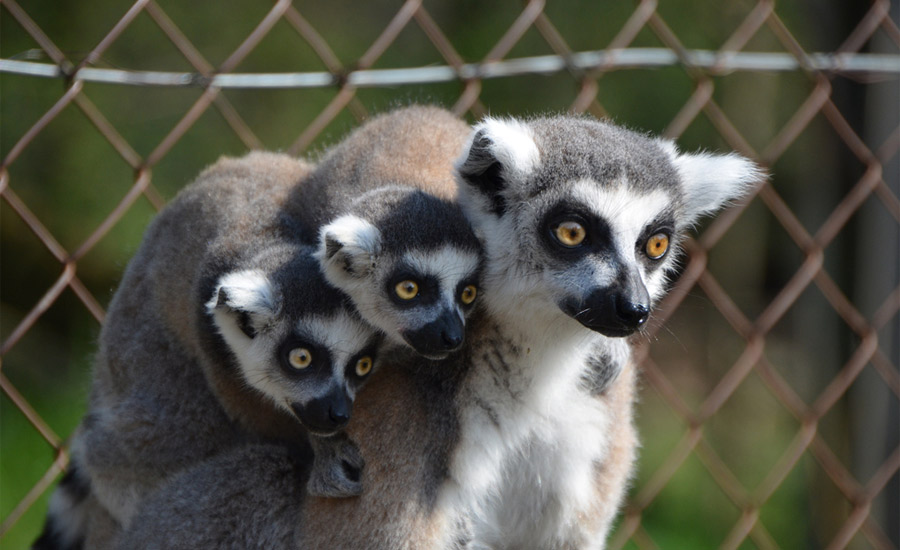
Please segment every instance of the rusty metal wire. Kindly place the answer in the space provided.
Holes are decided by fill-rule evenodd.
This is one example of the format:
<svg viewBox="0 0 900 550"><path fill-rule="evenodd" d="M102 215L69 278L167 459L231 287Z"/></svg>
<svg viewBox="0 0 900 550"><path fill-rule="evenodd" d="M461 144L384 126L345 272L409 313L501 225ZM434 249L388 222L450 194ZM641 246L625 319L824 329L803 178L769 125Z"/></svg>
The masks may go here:
<svg viewBox="0 0 900 550"><path fill-rule="evenodd" d="M0 59L0 73L60 79L66 86L56 101L0 156L0 197L59 265L55 280L0 343L0 389L54 452L53 463L0 524L1 538L49 488L68 462L66 444L3 372L3 359L69 289L95 320L103 322L104 308L76 274L79 264L143 196L158 211L166 202L153 183L152 170L166 158L204 114L213 109L249 150L265 146L222 89L328 88L336 93L307 126L299 130L288 152L302 154L346 110L359 121L369 114L358 90L457 81L461 90L452 111L479 117L490 110L482 99L483 82L523 75L569 75L577 85L571 111L608 115L599 94L604 76L642 68L681 67L694 87L663 133L677 139L703 116L729 146L769 167L777 164L816 121L823 121L862 167L861 176L850 182L824 219L812 232L775 178L757 188L752 198L722 214L686 246L689 254L678 282L660 306L648 338L653 339L692 294L700 291L744 345L734 361L708 380L711 389L695 405L643 344L638 351L646 384L686 428L677 443L632 493L610 547L658 548L642 519L688 460L695 458L738 511L739 517L721 543L722 548L779 547L760 511L805 457L816 462L844 500L849 511L826 537L828 548L841 548L863 540L863 547L892 548L898 539L872 516L873 505L900 471L900 447L888 451L869 479L858 479L819 428L864 371L874 375L896 400L900 395L897 355L882 335L895 326L900 308L900 285L897 280L874 314L867 315L826 269L830 246L842 236L867 202L876 202L900 227L900 201L884 172L900 153L900 127L874 146L858 134L835 99L835 79L849 78L863 86L900 79L900 34L890 0L875 0L834 52L812 53L791 32L772 0L758 0L717 50L689 49L664 19L655 0L640 0L615 37L603 50L575 51L551 20L543 0L528 0L507 28L497 29L498 40L477 59L466 60L420 0L405 0L361 57L345 63L291 0L276 0L248 35L217 67L208 61L156 0L136 0L87 55L71 60L15 0L0 0L1 7L40 48L39 63L30 54ZM89 235L69 251L17 193L10 169L64 110L79 110L134 174L132 184ZM802 254L798 267L757 314L746 313L709 265L711 252L753 204L761 206ZM748 487L708 437L707 429L750 377L755 377L798 424L792 439L759 483ZM811 289L819 293L856 339L842 366L813 400L802 396L780 371L772 355L774 330ZM197 88L201 92L179 120L146 156L141 156L85 92L85 83L154 87ZM736 127L716 94L717 77L731 73L795 73L806 79L810 90L791 116L757 147ZM189 72L133 70L95 66L141 13L147 15L193 70ZM233 72L278 24L288 27L307 43L326 69L318 72L243 73ZM406 28L418 28L443 59L444 66L373 68ZM553 56L508 57L532 29L548 44ZM784 52L742 51L763 31L775 36ZM650 32L663 46L658 48L632 47L638 34ZM887 40L891 53L872 53L864 50L876 34Z"/></svg>

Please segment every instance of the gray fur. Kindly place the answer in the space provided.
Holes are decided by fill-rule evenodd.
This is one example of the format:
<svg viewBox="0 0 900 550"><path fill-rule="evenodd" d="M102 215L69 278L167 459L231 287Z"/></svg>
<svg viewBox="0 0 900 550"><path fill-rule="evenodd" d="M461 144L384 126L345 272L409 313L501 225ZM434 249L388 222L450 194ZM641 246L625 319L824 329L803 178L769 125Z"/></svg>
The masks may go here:
<svg viewBox="0 0 900 550"><path fill-rule="evenodd" d="M434 107L411 106L371 119L328 152L308 180L295 191L296 196L286 204L286 213L302 223L307 232L319 232L319 257L328 281L351 296L364 320L381 329L391 341L432 358L441 358L458 349L463 340L465 319L472 307L461 302L459 291L468 284L478 288L481 246L459 206L452 201L456 190L451 167L466 141L470 128L450 113ZM393 295L395 283L405 278L419 282L421 295L408 303L398 302ZM424 288L430 280L434 288ZM443 258L435 254L449 252Z"/></svg>
<svg viewBox="0 0 900 550"><path fill-rule="evenodd" d="M129 530L124 533L114 548L125 550L140 548L151 550L193 550L198 549L245 550L256 549L275 550L293 548L295 521L303 501L303 492L296 489L306 483L307 472L303 461L293 457L282 445L248 445L216 456L181 472L160 490L145 499Z"/></svg>
<svg viewBox="0 0 900 550"><path fill-rule="evenodd" d="M679 234L700 215L739 195L758 173L751 163L737 157L683 156L671 145L585 118L555 117L527 122L488 120L478 126L459 163L461 204L484 240L486 256L481 307L470 320L466 347L441 362L396 352L359 395L347 432L366 461L367 486L361 496L351 499L302 498L266 481L268 473L243 470L228 482L252 493L246 503L268 494L276 503L289 497L297 508L296 521L278 517L272 522L296 525L291 548L411 549L416 548L487 548L596 549L605 547L605 539L630 477L637 443L632 414L635 378L629 342L620 336L639 330L643 319L621 320L615 328L594 321L605 318L591 310L609 307L603 296L656 301L664 291L666 270L673 265ZM573 217L591 225L591 241L566 248L552 244L554 224ZM645 254L648 237L663 231L670 237L672 250L655 261ZM211 500L241 518L249 505L212 494ZM148 509L141 532L150 532L157 512ZM583 300L583 310L570 309L571 300ZM251 521L245 525L248 532L259 527Z"/></svg>
<svg viewBox="0 0 900 550"><path fill-rule="evenodd" d="M469 149L460 160L460 201L485 243L482 314L471 320L467 345L462 354L436 364L396 356L372 381L356 403L358 414L347 430L366 459L370 483L360 498L333 502L310 499L303 505L299 547L408 548L451 548L465 540L466 548L602 548L630 476L636 445L632 414L635 373L627 340L602 325L591 329L580 312L563 309L567 298L600 294L631 296L638 286L654 301L664 292L666 270L673 265L679 236L700 213L712 211L728 199L739 196L758 173L750 162L729 156L727 169L692 179L708 160L711 169L723 165L721 157L684 158L670 145L600 122L578 117L553 117L525 123L488 121L475 129ZM611 230L608 240L593 248L560 252L547 242L548 214L573 212L593 217ZM657 261L644 255L648 232L667 230L672 250ZM358 527L336 532L331 525L352 523ZM630 333L639 328L641 320L616 331ZM615 199L616 204L590 202L594 197Z"/></svg>
<svg viewBox="0 0 900 550"><path fill-rule="evenodd" d="M421 190L435 197L452 201L457 194L452 172L452 164L465 144L471 128L447 111L436 107L414 105L398 109L371 119L332 148L318 161L316 170L302 185L294 189L295 198L285 203L285 209L303 228L306 235L317 235L320 228L338 215L347 211L349 205L367 193L389 185ZM388 205L374 205L370 212L376 217ZM464 235L462 243L469 240Z"/></svg>
<svg viewBox="0 0 900 550"><path fill-rule="evenodd" d="M88 413L73 440L73 458L89 480L91 492L80 513L90 518L106 518L95 531L88 521L84 538L106 548L119 529L129 524L142 498L175 473L233 447L255 441L279 441L299 454L310 454L307 433L289 406L258 390L242 370L237 351L223 342L221 323L234 322L251 332L257 348L290 334L303 319L344 315L357 325L372 348L377 342L374 332L360 321L343 295L327 286L295 226L279 215L291 189L312 171L307 163L284 155L253 153L241 159L222 159L207 170L155 219L112 300L101 334ZM226 274L252 268L267 276L275 292L249 313L231 308L232 293L217 286ZM359 481L339 483L343 467L335 461L335 471L320 471L329 494L356 494L361 488ZM298 382L282 388L288 396L305 396L314 389L300 377ZM271 384L286 383L276 377Z"/></svg>
<svg viewBox="0 0 900 550"><path fill-rule="evenodd" d="M623 365L616 361L615 357L611 356L605 346L597 343L594 350L586 359L586 369L583 375L583 384L585 388L591 395L600 396L606 392L618 376Z"/></svg>
<svg viewBox="0 0 900 550"><path fill-rule="evenodd" d="M326 438L322 437L311 438L311 443L314 450L314 457L311 474L306 486L308 493L316 496L338 498L350 496L356 496L362 493L363 486L361 480L365 462L356 445L342 431Z"/></svg>

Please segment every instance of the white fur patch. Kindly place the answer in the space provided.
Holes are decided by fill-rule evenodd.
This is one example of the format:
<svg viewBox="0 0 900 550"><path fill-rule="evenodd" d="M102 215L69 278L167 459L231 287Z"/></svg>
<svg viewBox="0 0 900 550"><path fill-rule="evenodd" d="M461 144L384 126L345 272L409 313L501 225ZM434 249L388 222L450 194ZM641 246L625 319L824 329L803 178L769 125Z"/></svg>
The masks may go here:
<svg viewBox="0 0 900 550"><path fill-rule="evenodd" d="M80 538L85 535L87 528L87 518L84 504L76 500L69 492L69 487L60 486L53 494L50 500L48 514L48 519L53 518L55 528L60 538L68 545L75 547Z"/></svg>
<svg viewBox="0 0 900 550"><path fill-rule="evenodd" d="M572 184L570 193L572 198L585 205L607 222L614 233L617 246L621 243L630 251L642 231L669 206L672 201L671 195L661 190L655 190L649 193L637 193L625 182L614 187L601 187L590 181L579 181Z"/></svg>
<svg viewBox="0 0 900 550"><path fill-rule="evenodd" d="M626 183L612 188L602 188L588 181L574 183L571 196L589 208L608 223L613 233L612 237L620 257L635 261L635 244L648 225L668 207L672 200L671 196L663 190L655 190L645 194L635 192ZM651 296L658 297L663 290L664 284L664 268L656 271L651 279L644 282ZM605 273L601 271L596 273L595 283L599 286L606 286L612 282L612 278L616 276L615 272ZM668 263L676 254L673 249L664 261Z"/></svg>
<svg viewBox="0 0 900 550"><path fill-rule="evenodd" d="M344 376L344 367L349 359L360 352L371 340L374 330L368 325L346 313L342 312L334 317L313 317L301 319L297 324L298 331L307 335L318 344L328 349L330 353L336 379L342 380Z"/></svg>
<svg viewBox="0 0 900 550"><path fill-rule="evenodd" d="M475 273L479 266L480 259L478 255L468 251L461 250L451 245L446 245L438 249L430 251L419 251L409 252L404 255L403 260L411 267L418 272L436 277L440 284L440 288L443 301L452 304L456 303L456 292L458 284L464 279Z"/></svg>
<svg viewBox="0 0 900 550"><path fill-rule="evenodd" d="M685 196L686 214L692 223L699 216L713 212L721 207L727 202L746 194L752 184L765 178L765 172L753 162L735 153L717 154L703 152L697 153L680 153L673 142L665 140L657 141L668 154L680 177Z"/></svg>
<svg viewBox="0 0 900 550"><path fill-rule="evenodd" d="M221 277L214 293L206 305L215 325L226 344L235 356L238 364L247 383L279 403L285 389L271 379L268 370L272 361L268 346L271 339L262 337L252 338L244 333L238 325L233 309L245 311L256 317L269 317L270 322L280 308L275 290L269 280L261 270L246 270L227 274ZM218 306L219 294L224 288L227 308Z"/></svg>
<svg viewBox="0 0 900 550"><path fill-rule="evenodd" d="M370 222L357 216L348 214L339 217L324 226L320 232L323 237L327 235L344 245L355 247L370 254L377 254L380 250L381 240L379 230Z"/></svg>
<svg viewBox="0 0 900 550"><path fill-rule="evenodd" d="M559 547L559 540L570 540L568 531L579 529L572 521L594 504L594 464L605 457L608 444L609 417L603 403L582 391L579 384L590 342L602 337L572 325L546 325L533 319L503 319L501 332L520 348L518 354L510 348L497 347L492 337L472 345L487 345L491 353L475 354L474 370L461 390L457 401L466 405L460 410L461 438L455 450L450 467L451 480L443 488L439 505L443 508L467 510L474 525L476 547L544 548ZM502 382L485 362L505 360L510 369ZM609 339L611 349L621 347L627 356L627 342ZM513 327L520 329L519 333L508 331Z"/></svg>
<svg viewBox="0 0 900 550"><path fill-rule="evenodd" d="M217 308L213 313L214 321L219 331L229 348L235 356L245 380L248 384L280 404L284 402L285 388L271 376L271 369L278 366L274 364L274 355L270 349L271 339L264 337L250 338L238 327L233 316Z"/></svg>
<svg viewBox="0 0 900 550"><path fill-rule="evenodd" d="M527 175L540 165L540 154L534 139L532 131L528 125L518 120L494 118L489 117L474 127L473 137L481 130L492 142L491 151L493 155L503 166L506 171L515 178ZM468 156L468 147L463 160Z"/></svg>
<svg viewBox="0 0 900 550"><path fill-rule="evenodd" d="M213 295L206 304L207 310L211 312L217 307L220 289L224 289L227 297L226 304L233 309L239 309L249 313L262 314L271 314L277 311L278 307L274 290L270 281L261 270L245 270L226 274L221 277Z"/></svg>
<svg viewBox="0 0 900 550"><path fill-rule="evenodd" d="M368 271L381 251L381 235L379 230L369 221L354 215L345 215L339 217L322 227L319 239L319 247L315 254L315 258L319 261L327 280L339 288ZM341 245L337 251L329 251L328 241L335 241ZM352 273L347 270L348 265L353 269Z"/></svg>

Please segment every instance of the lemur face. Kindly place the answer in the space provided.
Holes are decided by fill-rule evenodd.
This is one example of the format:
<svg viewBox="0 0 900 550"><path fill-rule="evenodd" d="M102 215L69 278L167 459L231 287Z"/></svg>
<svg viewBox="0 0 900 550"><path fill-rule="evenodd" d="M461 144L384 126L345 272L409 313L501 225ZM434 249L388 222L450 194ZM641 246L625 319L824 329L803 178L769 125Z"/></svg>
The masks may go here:
<svg viewBox="0 0 900 550"><path fill-rule="evenodd" d="M461 184L460 200L476 227L483 232L488 268L484 277L494 309L503 305L524 297L571 317L589 329L612 337L627 336L641 327L648 319L653 301L664 293L666 270L673 265L681 236L699 215L715 210L724 202L739 195L760 174L753 164L739 156L681 155L672 144L591 119L561 116L525 122L490 119L476 126L468 149L457 164Z"/></svg>
<svg viewBox="0 0 900 550"><path fill-rule="evenodd" d="M671 196L664 192L645 194L634 193L625 186L602 190L588 180L574 183L571 189L572 195L566 199L550 201L531 222L540 251L545 284L559 309L588 328L608 336L627 336L644 324L649 316L652 300L662 294L665 282L664 275L674 256L670 251L677 239Z"/></svg>
<svg viewBox="0 0 900 550"><path fill-rule="evenodd" d="M424 357L440 359L461 348L464 340L466 316L476 307L480 292L481 246L461 211L456 205L410 188L387 187L368 193L356 201L349 212L326 225L320 232L320 246L317 256L328 281L349 295L363 318L383 331L390 340L411 348Z"/></svg>
<svg viewBox="0 0 900 550"><path fill-rule="evenodd" d="M357 316L345 296L328 286L319 273L317 264L310 256L290 263L274 277L260 269L239 270L222 276L213 295L206 305L218 330L233 354L247 384L266 395L278 406L292 414L311 432L317 435L329 435L343 428L350 419L352 404L356 394L376 365L380 335Z"/></svg>

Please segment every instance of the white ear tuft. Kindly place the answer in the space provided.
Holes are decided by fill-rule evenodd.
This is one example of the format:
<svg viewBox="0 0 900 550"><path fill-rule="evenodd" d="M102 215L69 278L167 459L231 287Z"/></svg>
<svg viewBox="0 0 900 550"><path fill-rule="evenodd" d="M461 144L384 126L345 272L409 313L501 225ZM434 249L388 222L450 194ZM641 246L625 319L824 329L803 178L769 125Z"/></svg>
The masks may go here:
<svg viewBox="0 0 900 550"><path fill-rule="evenodd" d="M277 312L278 306L275 289L264 273L258 270L246 270L226 274L221 277L213 295L206 305L209 311L223 307L252 314L271 315Z"/></svg>
<svg viewBox="0 0 900 550"><path fill-rule="evenodd" d="M227 341L231 342L241 334L250 338L265 327L278 312L280 308L280 301L276 291L268 277L260 270L245 270L226 274L221 277L212 296L205 304L208 312L212 315L215 323Z"/></svg>
<svg viewBox="0 0 900 550"><path fill-rule="evenodd" d="M484 121L475 126L475 136L480 132L490 141L490 151L495 159L500 162L507 174L511 176L524 176L532 172L540 163L540 155L531 130L527 125L517 120L509 119L486 118Z"/></svg>
<svg viewBox="0 0 900 550"><path fill-rule="evenodd" d="M505 200L503 194L508 182L524 178L534 171L540 164L540 154L531 129L524 123L514 120L488 118L476 125L462 156L455 162L455 167L463 182L467 183L470 188L477 191L489 201L489 207L496 215L502 215L505 209Z"/></svg>
<svg viewBox="0 0 900 550"><path fill-rule="evenodd" d="M377 257L381 251L381 235L379 230L368 221L353 215L344 215L323 226L320 231L319 248L315 255L328 281L340 288L352 280L360 278L371 272Z"/></svg>
<svg viewBox="0 0 900 550"><path fill-rule="evenodd" d="M659 140L659 144L670 157L680 177L685 199L685 214L692 224L700 216L714 212L730 201L739 198L747 193L754 183L766 178L765 172L753 162L735 153L722 154L700 153L680 153L672 142L665 140Z"/></svg>

